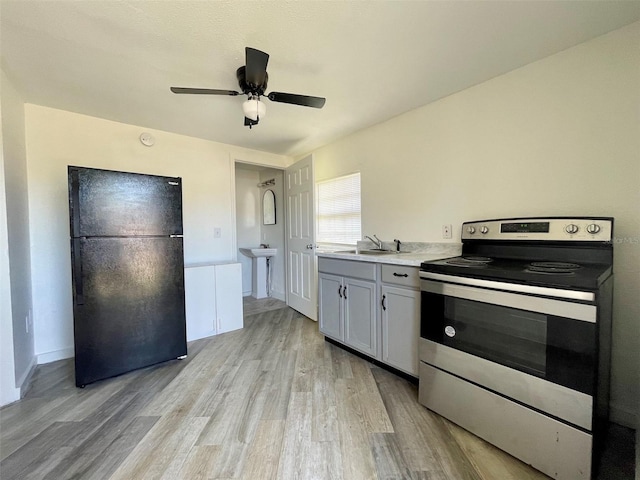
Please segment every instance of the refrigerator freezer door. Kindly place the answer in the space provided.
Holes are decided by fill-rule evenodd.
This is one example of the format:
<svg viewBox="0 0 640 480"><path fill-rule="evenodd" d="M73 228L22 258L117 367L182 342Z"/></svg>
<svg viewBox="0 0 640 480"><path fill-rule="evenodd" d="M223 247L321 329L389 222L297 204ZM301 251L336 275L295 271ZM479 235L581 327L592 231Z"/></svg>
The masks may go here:
<svg viewBox="0 0 640 480"><path fill-rule="evenodd" d="M165 177L78 167L69 167L69 190L72 237L107 236L138 236L182 234L182 191L180 178Z"/></svg>
<svg viewBox="0 0 640 480"><path fill-rule="evenodd" d="M74 318L76 385L82 386L95 381L182 356L187 354L184 291L183 238L152 237L148 238L84 238L71 244L74 270ZM79 264L82 272L75 271Z"/></svg>

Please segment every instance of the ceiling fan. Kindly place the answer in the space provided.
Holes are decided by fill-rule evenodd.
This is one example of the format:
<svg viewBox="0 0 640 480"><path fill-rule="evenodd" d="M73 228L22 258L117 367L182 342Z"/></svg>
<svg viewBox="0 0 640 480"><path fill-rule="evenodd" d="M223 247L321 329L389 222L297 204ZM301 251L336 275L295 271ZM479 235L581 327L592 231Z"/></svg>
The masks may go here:
<svg viewBox="0 0 640 480"><path fill-rule="evenodd" d="M246 47L246 65L238 68L236 74L240 89L249 98L242 104L245 117L244 124L250 128L266 115L266 106L261 100L267 87L268 75L266 71L269 55L257 49ZM270 92L266 97L271 101L318 108L323 108L326 98L279 92ZM172 92L178 94L196 94L238 96L241 92L230 90L226 90L180 87L169 87Z"/></svg>

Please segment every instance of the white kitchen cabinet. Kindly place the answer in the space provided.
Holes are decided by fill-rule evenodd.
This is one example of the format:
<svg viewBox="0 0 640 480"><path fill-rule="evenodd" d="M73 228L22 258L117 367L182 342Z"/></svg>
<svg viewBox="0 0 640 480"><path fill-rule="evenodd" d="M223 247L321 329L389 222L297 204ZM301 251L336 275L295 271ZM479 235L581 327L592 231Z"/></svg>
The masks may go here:
<svg viewBox="0 0 640 480"><path fill-rule="evenodd" d="M241 268L241 263L222 263L220 264L202 264L186 266L185 271L185 300L187 331L187 340L190 341L238 329L243 327L242 287Z"/></svg>
<svg viewBox="0 0 640 480"><path fill-rule="evenodd" d="M382 345L382 361L396 368L412 375L418 376L419 361L418 352L418 341L420 334L420 306L419 271L417 267L413 267L390 265L382 265L381 305L382 313L381 317L382 327L381 341Z"/></svg>
<svg viewBox="0 0 640 480"><path fill-rule="evenodd" d="M377 336L378 326L376 304L377 300L377 269L375 264L320 258L318 263L319 267L319 329L324 334L370 356L377 357Z"/></svg>
<svg viewBox="0 0 640 480"><path fill-rule="evenodd" d="M382 361L396 368L412 375L418 376L419 359L418 354L418 346L420 318L420 292L412 289L386 285L382 285L381 291L382 295L381 305L382 309Z"/></svg>
<svg viewBox="0 0 640 480"><path fill-rule="evenodd" d="M372 356L376 356L377 324L376 319L377 315L376 310L376 294L377 286L375 282L354 279L346 277L344 280L343 297L344 305L344 340L345 344L365 353Z"/></svg>
<svg viewBox="0 0 640 480"><path fill-rule="evenodd" d="M418 347L420 316L419 267L385 264L321 257L318 262L319 274L319 330L325 335L407 374L417 377L419 364Z"/></svg>
<svg viewBox="0 0 640 480"><path fill-rule="evenodd" d="M319 287L319 330L326 335L331 337L337 340L344 341L344 331L342 285L343 277L331 274L319 273Z"/></svg>

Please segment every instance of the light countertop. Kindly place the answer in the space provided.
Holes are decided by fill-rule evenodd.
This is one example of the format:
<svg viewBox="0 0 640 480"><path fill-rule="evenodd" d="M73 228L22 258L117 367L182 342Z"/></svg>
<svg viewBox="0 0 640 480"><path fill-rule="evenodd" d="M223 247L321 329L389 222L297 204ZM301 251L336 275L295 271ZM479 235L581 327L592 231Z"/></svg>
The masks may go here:
<svg viewBox="0 0 640 480"><path fill-rule="evenodd" d="M348 251L328 251L320 250L316 251L316 255L320 257L385 264L402 265L419 267L423 261L431 261L458 256L460 254L461 244L423 244L427 248L421 248L418 251L382 254L378 255L362 254L353 253Z"/></svg>

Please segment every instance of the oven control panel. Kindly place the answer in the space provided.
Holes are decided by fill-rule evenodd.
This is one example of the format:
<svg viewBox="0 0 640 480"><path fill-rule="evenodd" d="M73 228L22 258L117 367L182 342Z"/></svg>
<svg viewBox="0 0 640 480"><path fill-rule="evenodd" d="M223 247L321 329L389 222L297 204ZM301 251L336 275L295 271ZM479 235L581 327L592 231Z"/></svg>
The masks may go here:
<svg viewBox="0 0 640 480"><path fill-rule="evenodd" d="M523 218L490 220L470 222L464 222L462 230L462 239L499 240L583 241L593 241L606 242L612 240L613 230L613 218L593 217L553 217L551 218Z"/></svg>

